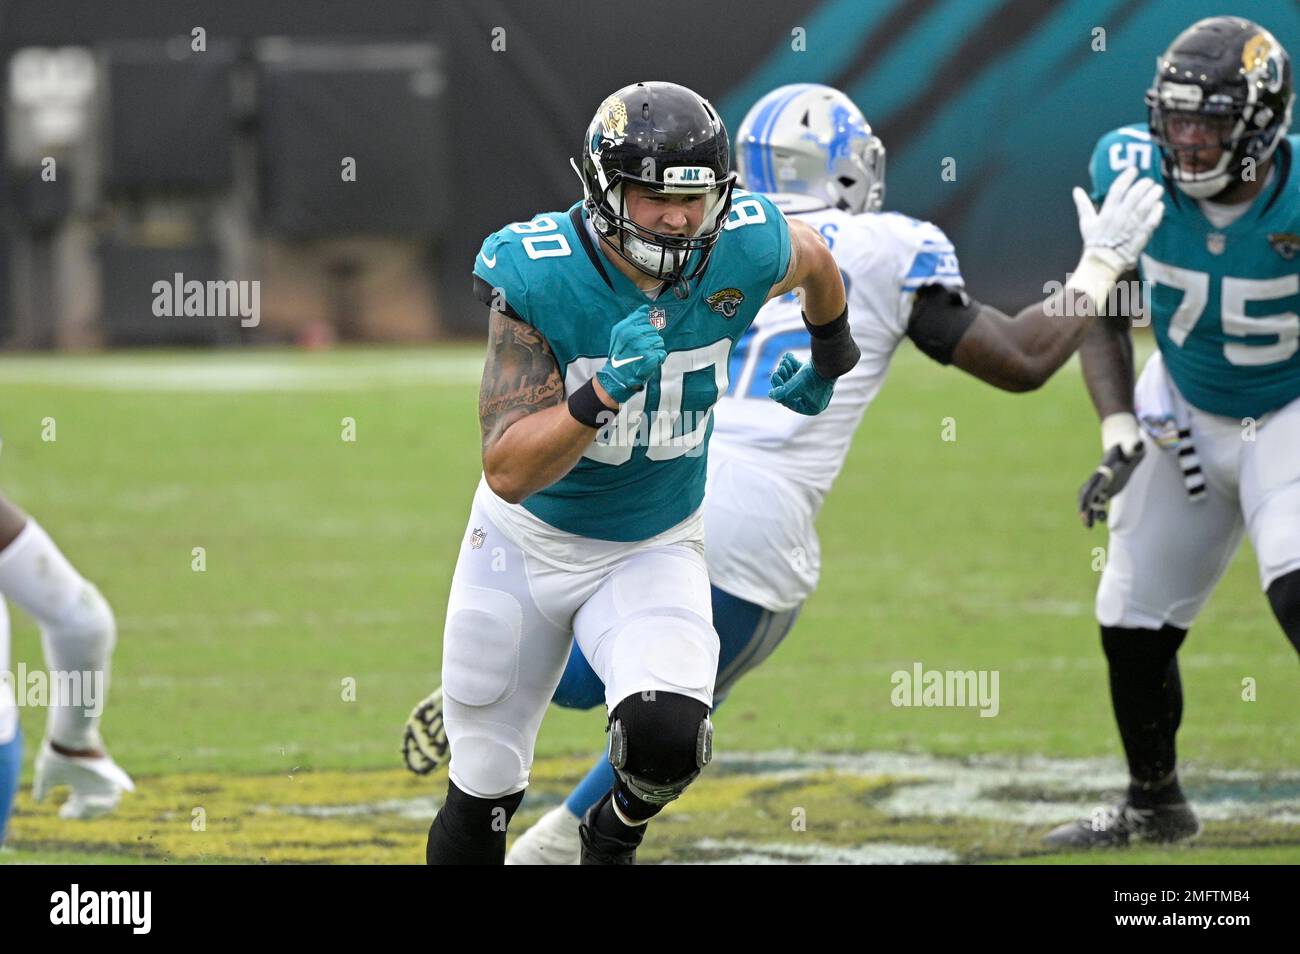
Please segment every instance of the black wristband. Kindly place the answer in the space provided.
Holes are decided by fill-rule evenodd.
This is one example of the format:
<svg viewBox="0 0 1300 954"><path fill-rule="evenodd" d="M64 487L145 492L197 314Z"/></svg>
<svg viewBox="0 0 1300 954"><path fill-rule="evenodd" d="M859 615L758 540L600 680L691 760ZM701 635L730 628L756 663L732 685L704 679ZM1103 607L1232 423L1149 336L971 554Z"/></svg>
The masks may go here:
<svg viewBox="0 0 1300 954"><path fill-rule="evenodd" d="M609 422L616 413L605 404L596 393L594 376L567 398L567 405L571 416L586 426L599 429Z"/></svg>
<svg viewBox="0 0 1300 954"><path fill-rule="evenodd" d="M818 325L810 323L805 314L802 318L811 338L812 365L817 374L827 380L833 380L853 369L861 358L861 352L853 338L848 321L848 308L846 303L845 309L829 323Z"/></svg>

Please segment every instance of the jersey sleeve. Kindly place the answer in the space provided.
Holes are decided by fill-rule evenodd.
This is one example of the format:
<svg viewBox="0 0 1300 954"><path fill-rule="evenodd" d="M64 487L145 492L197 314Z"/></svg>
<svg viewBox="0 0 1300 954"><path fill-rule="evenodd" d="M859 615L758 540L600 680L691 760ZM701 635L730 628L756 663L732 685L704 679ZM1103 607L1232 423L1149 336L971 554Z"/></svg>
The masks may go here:
<svg viewBox="0 0 1300 954"><path fill-rule="evenodd" d="M1123 170L1132 165L1137 165L1142 176L1158 179L1155 144L1146 124L1123 127L1112 131L1101 137L1094 149L1089 162L1090 188L1090 197L1094 204L1100 205L1111 185Z"/></svg>
<svg viewBox="0 0 1300 954"><path fill-rule="evenodd" d="M483 243L473 265L473 289L476 298L485 305L508 316L533 324L529 314L527 281L520 258L524 251L519 241L519 236L507 227L488 236Z"/></svg>
<svg viewBox="0 0 1300 954"><path fill-rule="evenodd" d="M897 252L898 272L898 293L897 333L906 334L917 292L931 286L942 286L965 298L965 285L955 247L943 231L933 223L911 219L900 215L893 229Z"/></svg>
<svg viewBox="0 0 1300 954"><path fill-rule="evenodd" d="M903 245L905 269L900 285L904 292L914 292L929 285L941 285L951 288L964 288L965 284L953 244L939 227L929 222L916 222L908 241Z"/></svg>
<svg viewBox="0 0 1300 954"><path fill-rule="evenodd" d="M769 289L777 284L786 276L791 256L789 229L784 213L765 196L737 189L724 229L734 231L743 246L742 253L755 272L754 284Z"/></svg>

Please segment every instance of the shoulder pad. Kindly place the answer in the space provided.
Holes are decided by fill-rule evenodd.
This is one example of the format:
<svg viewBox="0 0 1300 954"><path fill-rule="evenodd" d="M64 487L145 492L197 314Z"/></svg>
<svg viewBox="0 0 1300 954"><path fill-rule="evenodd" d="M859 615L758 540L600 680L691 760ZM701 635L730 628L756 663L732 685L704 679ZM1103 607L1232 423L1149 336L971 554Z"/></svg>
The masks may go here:
<svg viewBox="0 0 1300 954"><path fill-rule="evenodd" d="M564 213L542 213L527 221L513 223L487 236L474 260L473 272L475 297L491 308L518 319L530 322L528 304L530 277L539 267L537 263L569 247L567 233L563 226Z"/></svg>
<svg viewBox="0 0 1300 954"><path fill-rule="evenodd" d="M765 195L740 189L733 191L732 206L723 228L723 235L732 246L739 249L739 255L759 273L755 281L766 280L769 287L777 284L785 275L790 261L790 246L788 225L781 210Z"/></svg>

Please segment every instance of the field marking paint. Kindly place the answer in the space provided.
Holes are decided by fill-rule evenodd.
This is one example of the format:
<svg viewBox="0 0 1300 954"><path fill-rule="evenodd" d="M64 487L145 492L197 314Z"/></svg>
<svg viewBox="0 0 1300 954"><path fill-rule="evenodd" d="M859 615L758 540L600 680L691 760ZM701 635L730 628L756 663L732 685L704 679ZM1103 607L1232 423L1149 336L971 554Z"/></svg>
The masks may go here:
<svg viewBox="0 0 1300 954"><path fill-rule="evenodd" d="M993 860L1041 854L1038 838L1052 824L1081 815L1121 792L1126 778L1120 760L988 757L950 758L894 752L836 753L723 752L680 805L670 807L644 848L645 862L753 864L783 863L892 864ZM152 861L209 861L325 863L419 863L429 823L445 790L445 774L420 779L400 769L316 770L299 760L300 744L287 740L264 750L286 757L281 770L251 776L205 771L137 778L137 791L123 801L114 815L69 829L53 803L33 804L27 791L20 793L10 838L17 851L84 853ZM1265 773L1191 765L1183 776L1189 795L1209 826L1200 843L1211 850L1226 847L1277 847L1300 855L1300 772ZM561 800L590 764L586 757L539 758L515 834ZM790 829L790 812L798 805L807 808L807 830ZM206 831L191 830L193 807L207 809Z"/></svg>
<svg viewBox="0 0 1300 954"><path fill-rule="evenodd" d="M318 361L310 355L232 355L228 352L205 356L143 357L119 353L90 356L57 356L7 357L0 360L0 379L7 385L43 385L92 390L152 392L231 392L363 390L388 387L410 387L467 386L480 381L483 364L482 354L457 352L450 353L431 350L382 358L362 352L355 354L355 362Z"/></svg>

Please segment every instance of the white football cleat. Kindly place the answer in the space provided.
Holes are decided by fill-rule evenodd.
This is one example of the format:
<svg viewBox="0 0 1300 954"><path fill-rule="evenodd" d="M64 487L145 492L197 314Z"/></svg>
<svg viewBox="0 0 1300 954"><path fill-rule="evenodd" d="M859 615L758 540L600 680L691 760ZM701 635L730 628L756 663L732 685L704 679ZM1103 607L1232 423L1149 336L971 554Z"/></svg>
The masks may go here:
<svg viewBox="0 0 1300 954"><path fill-rule="evenodd" d="M33 799L39 803L57 786L68 785L72 791L60 809L59 816L64 819L90 819L110 813L115 809L124 791L134 791L134 785L130 777L108 756L96 757L66 756L54 751L47 738L37 755L34 768Z"/></svg>
<svg viewBox="0 0 1300 954"><path fill-rule="evenodd" d="M506 858L506 865L576 865L580 863L581 843L579 832L580 819L573 815L564 803L547 813L515 841Z"/></svg>

